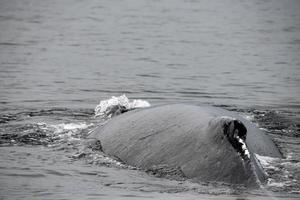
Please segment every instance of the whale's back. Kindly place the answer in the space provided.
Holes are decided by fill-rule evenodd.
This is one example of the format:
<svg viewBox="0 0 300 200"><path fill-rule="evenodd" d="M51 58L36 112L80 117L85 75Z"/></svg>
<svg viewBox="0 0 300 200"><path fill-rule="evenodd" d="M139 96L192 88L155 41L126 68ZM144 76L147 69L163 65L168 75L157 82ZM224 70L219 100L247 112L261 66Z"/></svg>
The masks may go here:
<svg viewBox="0 0 300 200"><path fill-rule="evenodd" d="M119 158L128 164L134 166L147 169L152 168L158 165L164 165L181 169L185 176L192 179L209 180L236 183L254 182L254 176L241 157L225 137L222 124L214 124L214 119L221 117L231 117L240 119L248 129L248 133L246 141L251 152L266 156L280 156L280 154L271 140L263 133L253 125L237 115L228 111L222 109L211 107L204 107L176 104L139 110L133 110L110 119L105 125L96 129L90 137L99 139L102 145L103 151L108 154Z"/></svg>

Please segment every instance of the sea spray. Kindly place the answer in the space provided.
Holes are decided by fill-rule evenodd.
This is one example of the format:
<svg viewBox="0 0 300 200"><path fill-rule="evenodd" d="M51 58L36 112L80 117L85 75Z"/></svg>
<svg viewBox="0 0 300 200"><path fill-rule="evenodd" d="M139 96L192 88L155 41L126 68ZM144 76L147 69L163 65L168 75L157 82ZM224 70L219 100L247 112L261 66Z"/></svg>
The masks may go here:
<svg viewBox="0 0 300 200"><path fill-rule="evenodd" d="M125 94L122 95L117 97L113 96L112 97L112 98L100 101L100 103L96 106L95 111L95 117L99 117L97 116L104 117L108 117L108 118L121 113L137 108L141 108L150 107L150 103L146 101L138 99L135 99L131 101L127 98Z"/></svg>

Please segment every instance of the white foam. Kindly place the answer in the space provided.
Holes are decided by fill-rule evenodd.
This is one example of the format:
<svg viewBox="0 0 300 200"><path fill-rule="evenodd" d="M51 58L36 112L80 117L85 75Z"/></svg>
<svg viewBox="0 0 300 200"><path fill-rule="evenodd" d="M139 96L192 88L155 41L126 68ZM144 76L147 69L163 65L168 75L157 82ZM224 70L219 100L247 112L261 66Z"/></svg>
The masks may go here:
<svg viewBox="0 0 300 200"><path fill-rule="evenodd" d="M36 124L38 125L40 129L47 130L47 135L58 141L64 140L67 141L78 141L81 136L81 131L90 127L94 125L93 124L89 124L81 122L82 123L70 123L52 124L40 123Z"/></svg>
<svg viewBox="0 0 300 200"><path fill-rule="evenodd" d="M125 164L121 163L121 162L114 159L105 155L96 153L88 153L86 157L88 163L98 165L114 166L116 167L125 168L126 166Z"/></svg>
<svg viewBox="0 0 300 200"><path fill-rule="evenodd" d="M53 135L63 138L68 137L70 140L75 135L81 130L82 130L86 129L92 125L92 124L89 125L85 123L77 123L79 124L73 123L63 123L61 124L49 125L46 127L48 130L52 130Z"/></svg>
<svg viewBox="0 0 300 200"><path fill-rule="evenodd" d="M85 129L89 127L90 126L85 123L77 123L79 124L73 123L61 123L63 124L51 125L49 126L53 128L58 132L69 131L76 130Z"/></svg>
<svg viewBox="0 0 300 200"><path fill-rule="evenodd" d="M108 115L113 108L117 106L122 106L127 110L138 108L150 107L150 103L146 101L138 99L133 99L135 100L131 101L127 98L125 94L122 95L118 97L112 96L112 98L105 100L100 101L100 103L96 106L95 111L95 116L104 116Z"/></svg>
<svg viewBox="0 0 300 200"><path fill-rule="evenodd" d="M264 168L271 167L272 167L272 165L273 163L278 161L278 158L271 157L259 155L260 154L255 154L255 156L263 166Z"/></svg>
<svg viewBox="0 0 300 200"><path fill-rule="evenodd" d="M286 186L288 185L284 182L274 182L274 180L270 179L269 179L267 183L269 187L273 187L282 188L285 186Z"/></svg>
<svg viewBox="0 0 300 200"><path fill-rule="evenodd" d="M72 130L85 129L92 125L93 124L79 123L68 123L54 124L50 125L52 124L47 124L43 122L40 122L36 124L42 129L50 129L48 128L54 129L58 132L66 131L68 130Z"/></svg>

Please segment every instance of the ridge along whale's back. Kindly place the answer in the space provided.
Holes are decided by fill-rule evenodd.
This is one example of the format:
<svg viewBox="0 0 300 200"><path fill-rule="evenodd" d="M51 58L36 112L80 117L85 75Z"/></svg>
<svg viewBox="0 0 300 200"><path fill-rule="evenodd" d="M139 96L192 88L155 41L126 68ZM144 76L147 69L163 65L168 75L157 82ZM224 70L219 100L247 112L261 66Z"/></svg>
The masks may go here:
<svg viewBox="0 0 300 200"><path fill-rule="evenodd" d="M205 107L177 104L135 110L124 113L111 119L103 126L96 129L89 137L99 139L101 142L103 151L109 155L119 158L124 162L130 165L145 169L151 169L161 165L175 168L179 168L186 177L195 181L215 181L239 184L252 185L257 183L257 178L261 181L265 181L265 175L257 160L255 159L255 154L259 154L264 156L281 157L280 153L272 141L261 131L248 121L231 112L219 108L204 106ZM225 133L224 127L237 120L247 129L246 143L251 156L254 158L246 160L241 156L242 152L235 147Z"/></svg>

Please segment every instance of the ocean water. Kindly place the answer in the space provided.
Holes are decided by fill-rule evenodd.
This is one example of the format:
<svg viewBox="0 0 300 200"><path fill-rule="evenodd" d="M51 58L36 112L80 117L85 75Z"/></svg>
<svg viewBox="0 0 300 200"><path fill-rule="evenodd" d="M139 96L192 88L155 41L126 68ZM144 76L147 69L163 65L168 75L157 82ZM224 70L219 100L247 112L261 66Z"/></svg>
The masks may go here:
<svg viewBox="0 0 300 200"><path fill-rule="evenodd" d="M255 0L251 1L229 0L94 0L87 1L76 0L0 0L0 199L185 199L300 199L300 141L299 136L300 104L300 0ZM139 99L152 105L183 103L200 105L207 104L224 108L236 112L252 121L269 135L279 148L283 155L283 159L260 157L261 162L269 176L268 183L255 190L218 183L195 184L188 181L178 181L156 177L112 159L91 148L86 137L93 129L107 120L94 112L100 101L124 94L131 100Z"/></svg>

